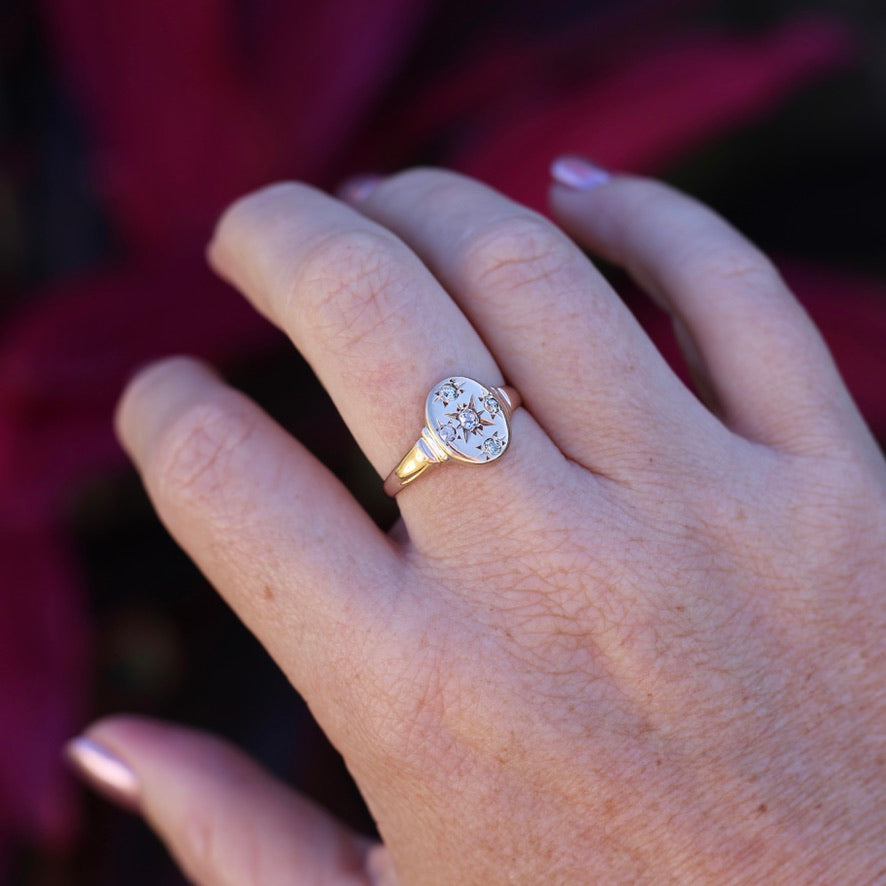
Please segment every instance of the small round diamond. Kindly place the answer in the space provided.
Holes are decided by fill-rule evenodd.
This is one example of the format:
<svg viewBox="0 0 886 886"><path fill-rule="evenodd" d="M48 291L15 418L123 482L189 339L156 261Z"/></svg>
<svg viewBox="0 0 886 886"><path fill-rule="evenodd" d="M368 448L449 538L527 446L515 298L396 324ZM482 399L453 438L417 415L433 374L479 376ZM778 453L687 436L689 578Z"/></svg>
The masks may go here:
<svg viewBox="0 0 886 886"><path fill-rule="evenodd" d="M477 412L469 408L461 410L458 414L458 421L464 429L469 431L474 429L481 423Z"/></svg>
<svg viewBox="0 0 886 886"><path fill-rule="evenodd" d="M458 392L455 386L450 383L446 383L441 386L438 392L439 397L446 402L450 402L456 399Z"/></svg>
<svg viewBox="0 0 886 886"><path fill-rule="evenodd" d="M456 437L456 429L451 425L445 425L439 429L438 434L441 440L445 443L449 443Z"/></svg>
<svg viewBox="0 0 886 886"><path fill-rule="evenodd" d="M485 409L493 416L497 415L500 410L500 405L497 399L492 396L487 396L484 401Z"/></svg>
<svg viewBox="0 0 886 886"><path fill-rule="evenodd" d="M483 441L482 448L483 452L490 458L494 458L501 454L503 448L503 444L501 440L494 437L490 437Z"/></svg>

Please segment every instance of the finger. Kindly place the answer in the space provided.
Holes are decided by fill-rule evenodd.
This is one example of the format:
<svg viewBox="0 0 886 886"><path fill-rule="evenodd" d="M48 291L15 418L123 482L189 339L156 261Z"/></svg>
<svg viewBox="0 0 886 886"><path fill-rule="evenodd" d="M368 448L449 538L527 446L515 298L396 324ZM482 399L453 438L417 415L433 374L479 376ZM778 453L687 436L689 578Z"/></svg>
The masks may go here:
<svg viewBox="0 0 886 886"><path fill-rule="evenodd" d="M209 254L213 265L289 335L319 376L361 447L380 474L386 476L416 440L423 424L423 405L431 387L449 374L463 374L496 386L504 381L497 365L471 324L414 254L392 233L308 185L289 184L269 187L237 202L221 219ZM435 500L434 483L423 479L417 494L427 504ZM487 483L498 465L492 465L482 471ZM403 498L413 501L412 489Z"/></svg>
<svg viewBox="0 0 886 886"><path fill-rule="evenodd" d="M605 472L624 459L634 460L640 441L649 441L642 451L658 450L676 422L701 411L602 275L568 237L543 217L469 178L445 170L415 169L385 179L370 190L344 191L365 214L387 226L411 246L448 289L490 347L508 379L520 390L529 409L567 455Z"/></svg>
<svg viewBox="0 0 886 886"><path fill-rule="evenodd" d="M587 190L555 183L550 194L552 210L563 225L579 242L609 260L623 266L682 324L694 343L724 421L737 432L752 439L788 449L819 450L823 440L833 441L834 432L844 433L847 422L860 425L860 419L818 331L767 258L712 210L661 183L628 176L615 176Z"/></svg>
<svg viewBox="0 0 886 886"><path fill-rule="evenodd" d="M365 656L365 633L373 633L382 644L387 634L381 626L373 628L397 592L401 565L392 545L333 476L247 398L223 384L209 369L193 360L178 358L160 362L137 376L124 394L117 416L119 436L135 462L162 521L310 702L317 717L338 738L335 725L358 709L359 692L345 672L360 648Z"/></svg>
<svg viewBox="0 0 886 886"><path fill-rule="evenodd" d="M202 886L309 883L354 884L379 883L371 872L379 867L378 844L351 831L323 810L278 781L229 744L206 734L137 717L116 717L101 721L67 746L66 753L75 770L104 795L144 815L189 878Z"/></svg>

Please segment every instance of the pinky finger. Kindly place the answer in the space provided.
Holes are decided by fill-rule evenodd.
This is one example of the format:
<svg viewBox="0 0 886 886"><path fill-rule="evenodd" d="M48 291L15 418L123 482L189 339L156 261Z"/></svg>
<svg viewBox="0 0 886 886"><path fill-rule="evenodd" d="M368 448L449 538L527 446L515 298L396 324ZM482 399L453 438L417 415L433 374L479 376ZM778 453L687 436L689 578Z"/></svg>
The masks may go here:
<svg viewBox="0 0 886 886"><path fill-rule="evenodd" d="M677 320L684 350L703 380L702 393L731 429L745 437L799 455L833 454L845 441L855 450L859 442L871 453L874 445L820 334L770 261L753 245L711 209L660 182L626 175L606 176L587 163L573 160L573 171L585 179L564 177L563 164L555 164L551 201L555 216L580 243L607 259L622 266Z"/></svg>
<svg viewBox="0 0 886 886"><path fill-rule="evenodd" d="M66 755L76 772L108 798L141 813L162 839L189 879L201 886L227 886L231 884L354 884L391 886L395 883L385 849L380 844L353 832L317 806L279 782L235 748L213 736L143 718L117 717L100 721L66 747Z"/></svg>

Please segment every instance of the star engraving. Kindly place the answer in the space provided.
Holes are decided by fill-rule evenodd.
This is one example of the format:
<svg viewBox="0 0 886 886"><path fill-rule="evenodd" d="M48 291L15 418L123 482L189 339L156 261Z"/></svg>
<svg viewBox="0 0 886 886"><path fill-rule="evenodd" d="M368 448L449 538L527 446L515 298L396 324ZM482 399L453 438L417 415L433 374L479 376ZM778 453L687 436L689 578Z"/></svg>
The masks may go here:
<svg viewBox="0 0 886 886"><path fill-rule="evenodd" d="M457 424L456 430L462 432L463 438L467 443L470 435L482 435L484 427L491 426L494 422L485 418L480 413L484 410L475 404L474 398L472 394L469 401L460 405L456 405L456 411L446 415L456 420Z"/></svg>
<svg viewBox="0 0 886 886"><path fill-rule="evenodd" d="M446 445L450 444L457 438L457 427L451 422L445 422L441 419L438 419L436 431L438 438Z"/></svg>
<svg viewBox="0 0 886 886"><path fill-rule="evenodd" d="M448 406L464 393L463 385L459 385L455 379L451 378L440 385L434 396L434 402L442 402L443 406Z"/></svg>
<svg viewBox="0 0 886 886"><path fill-rule="evenodd" d="M497 429L492 435L484 439L476 448L485 455L487 461L495 459L502 454L507 443L507 441L499 436L499 432Z"/></svg>
<svg viewBox="0 0 886 886"><path fill-rule="evenodd" d="M483 397L483 409L493 417L501 412L501 405L496 397L492 394L488 394Z"/></svg>

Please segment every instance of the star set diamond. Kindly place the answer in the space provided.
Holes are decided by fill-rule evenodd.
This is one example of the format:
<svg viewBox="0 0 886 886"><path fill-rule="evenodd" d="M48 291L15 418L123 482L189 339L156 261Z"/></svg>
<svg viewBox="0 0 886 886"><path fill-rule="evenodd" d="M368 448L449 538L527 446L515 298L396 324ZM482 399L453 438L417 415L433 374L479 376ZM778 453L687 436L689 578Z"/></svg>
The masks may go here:
<svg viewBox="0 0 886 886"><path fill-rule="evenodd" d="M441 381L432 391L427 400L427 425L449 456L461 461L483 463L494 460L503 454L508 445L510 432L508 419L496 393L472 379L460 377L452 377Z"/></svg>

